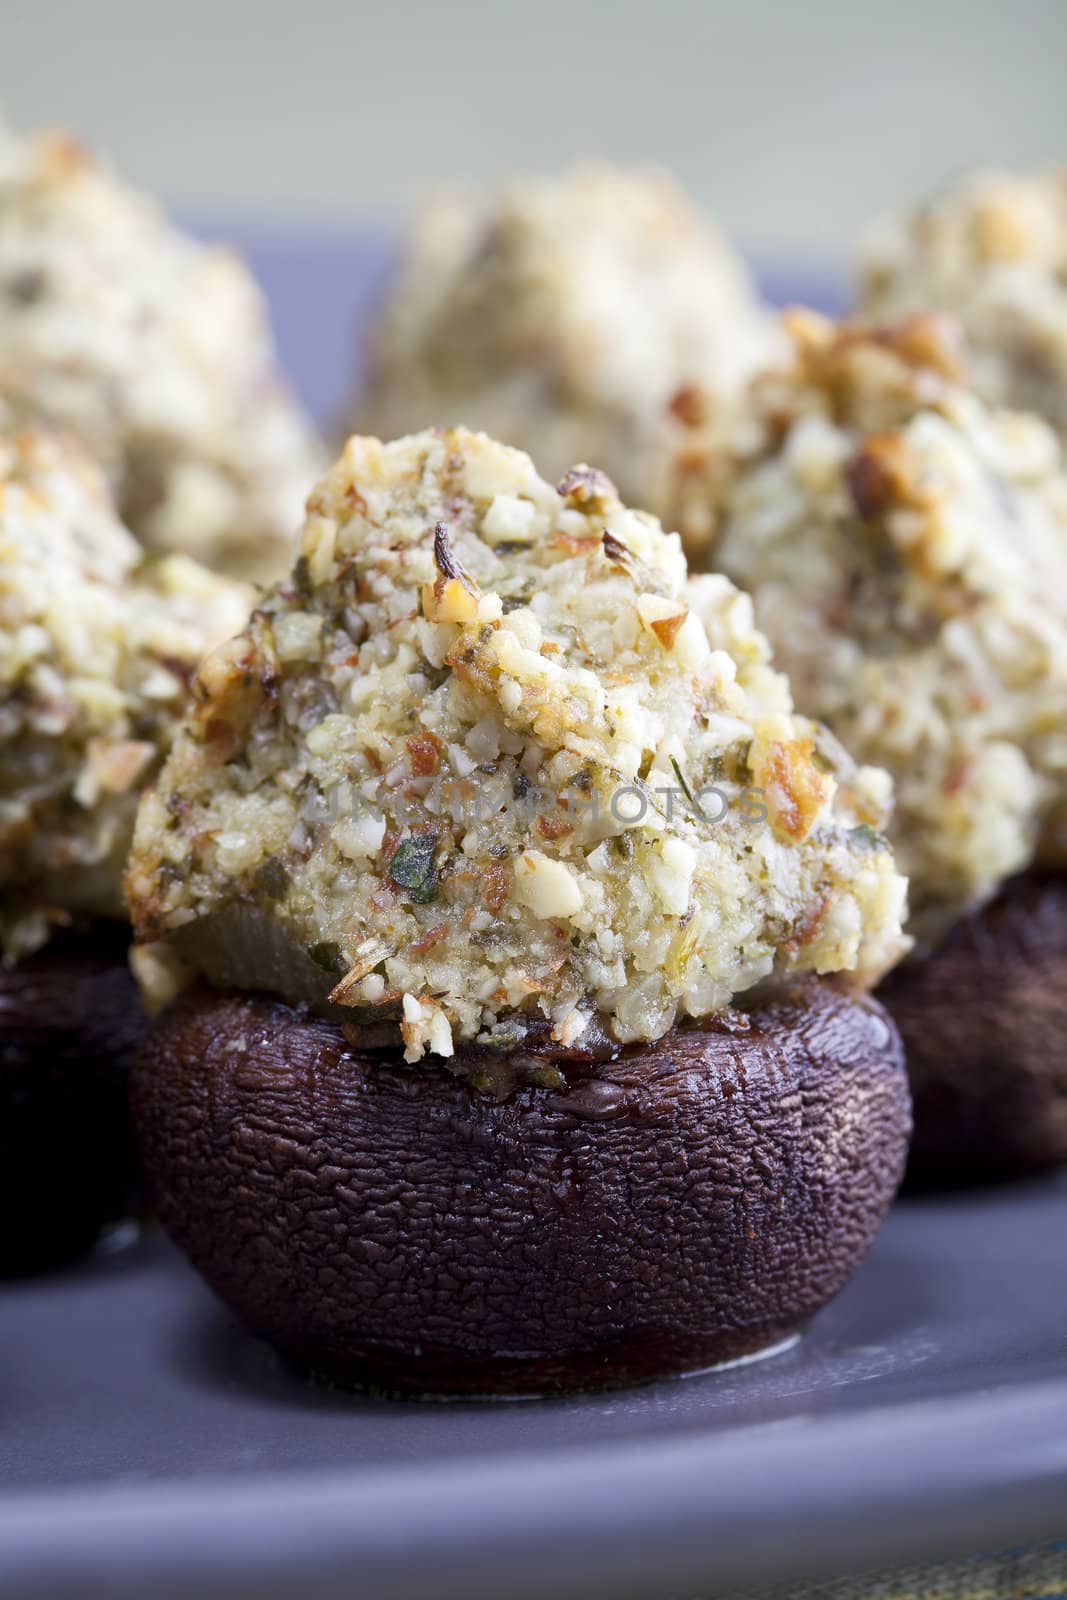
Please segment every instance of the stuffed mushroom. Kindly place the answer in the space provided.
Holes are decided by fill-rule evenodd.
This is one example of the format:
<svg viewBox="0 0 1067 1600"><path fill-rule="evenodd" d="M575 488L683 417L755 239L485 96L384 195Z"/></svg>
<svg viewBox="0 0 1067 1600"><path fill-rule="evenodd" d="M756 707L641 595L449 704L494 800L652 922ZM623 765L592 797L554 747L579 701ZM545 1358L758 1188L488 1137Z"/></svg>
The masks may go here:
<svg viewBox="0 0 1067 1600"><path fill-rule="evenodd" d="M934 309L954 314L962 325L974 387L989 404L1036 412L1067 437L1067 167L1052 171L1019 174L1000 171L978 171L949 186L909 214L885 218L873 227L861 250L858 267L860 307L866 315L883 321Z"/></svg>
<svg viewBox="0 0 1067 1600"><path fill-rule="evenodd" d="M899 863L909 877L913 955L880 991L905 1036L916 1106L914 1169L928 1182L997 1175L1067 1158L1067 1014L1067 882L1062 878L1067 800L1067 499L1057 437L1036 416L989 409L966 384L952 325L926 315L883 328L841 325L801 312L789 318L793 358L755 380L736 419L724 419L708 453L703 487L713 562L752 593L757 618L792 683L799 707L823 720L858 758L885 766L895 779L896 803L890 834ZM685 491L699 495L696 439L685 463ZM1014 881L1034 870L1040 882Z"/></svg>
<svg viewBox="0 0 1067 1600"><path fill-rule="evenodd" d="M597 463L634 504L659 512L671 437L700 395L729 393L776 345L776 328L737 253L664 172L587 164L558 177L524 176L483 198L448 190L431 198L417 218L393 288L372 334L367 379L356 415L357 428L386 438L444 422L480 428L527 451L553 481L579 459Z"/></svg>
<svg viewBox="0 0 1067 1600"><path fill-rule="evenodd" d="M289 569L292 531L321 464L313 431L279 374L260 293L242 262L228 250L205 247L175 229L149 199L127 188L67 133L55 132L20 141L0 128L0 430L38 423L78 434L107 470L125 524L153 551L175 551L241 577L261 579Z"/></svg>
<svg viewBox="0 0 1067 1600"><path fill-rule="evenodd" d="M311 498L295 569L257 605L244 632L203 664L181 733L139 813L127 878L140 978L160 1014L133 1074L134 1115L163 1221L224 1302L288 1354L336 1378L418 1391L526 1392L621 1382L744 1356L795 1334L853 1272L887 1208L903 1166L910 1108L897 1035L866 990L901 953L905 885L881 836L890 787L796 715L743 595L721 577L688 579L678 537L624 506L603 474L580 466L553 489L522 453L458 429L383 443L356 437Z"/></svg>
<svg viewBox="0 0 1067 1600"><path fill-rule="evenodd" d="M127 961L129 938L122 897L122 867L130 842L139 789L156 771L202 651L238 626L247 612L247 591L176 556L149 562L116 516L101 475L79 447L42 433L0 437L0 1102L0 1271L28 1270L77 1253L92 1243L104 1223L123 1215L133 1164L126 1100L126 1071L142 1030L142 1012Z"/></svg>

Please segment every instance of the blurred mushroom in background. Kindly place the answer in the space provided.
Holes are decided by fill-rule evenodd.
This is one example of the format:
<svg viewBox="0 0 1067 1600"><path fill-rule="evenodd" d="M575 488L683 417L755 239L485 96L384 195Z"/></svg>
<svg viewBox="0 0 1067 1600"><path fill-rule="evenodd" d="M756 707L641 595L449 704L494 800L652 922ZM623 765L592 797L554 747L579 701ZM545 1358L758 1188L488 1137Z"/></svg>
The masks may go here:
<svg viewBox="0 0 1067 1600"><path fill-rule="evenodd" d="M592 463L609 475L623 497L655 513L663 507L668 439L700 397L730 393L777 345L777 330L738 254L665 172L589 163L560 176L515 177L493 195L441 192L417 215L396 282L372 334L367 382L351 421L352 430L389 438L431 425L464 424L527 450L549 478L558 478L578 461Z"/></svg>
<svg viewBox="0 0 1067 1600"><path fill-rule="evenodd" d="M1057 436L1035 415L991 408L967 385L953 322L926 313L885 327L841 324L801 311L786 318L792 356L755 379L733 418L719 417L701 474L700 435L694 430L678 473L693 503L704 497L705 559L751 593L757 617L804 713L824 722L856 758L891 772L897 797L889 836L910 884L911 923L919 950L881 990L905 1037L916 1100L915 1162L932 1175L987 1175L1067 1158L1067 877L1062 876L1067 795L1067 485Z"/></svg>
<svg viewBox="0 0 1067 1600"><path fill-rule="evenodd" d="M206 649L235 631L247 615L251 591L178 555L148 557L118 520L102 475L79 444L38 431L0 438L0 1037L0 1274L40 1269L88 1249L104 1224L121 1218L137 1173L126 1107L126 1075L143 1033L143 1018L127 963L129 932L122 891L122 874L141 788L156 775L186 699L190 679Z"/></svg>
<svg viewBox="0 0 1067 1600"><path fill-rule="evenodd" d="M951 312L959 319L965 338L969 369L975 390L987 403L1037 412L1062 434L1067 433L1067 167L1042 173L976 172L939 192L907 214L885 217L871 229L857 260L860 310L879 320L931 309Z"/></svg>
<svg viewBox="0 0 1067 1600"><path fill-rule="evenodd" d="M22 140L0 128L0 430L44 423L82 437L109 475L124 522L149 549L184 552L214 569L264 581L288 566L302 504L320 468L319 445L308 421L277 368L265 305L249 270L231 250L202 245L176 229L152 200L126 187L67 133L55 130Z"/></svg>

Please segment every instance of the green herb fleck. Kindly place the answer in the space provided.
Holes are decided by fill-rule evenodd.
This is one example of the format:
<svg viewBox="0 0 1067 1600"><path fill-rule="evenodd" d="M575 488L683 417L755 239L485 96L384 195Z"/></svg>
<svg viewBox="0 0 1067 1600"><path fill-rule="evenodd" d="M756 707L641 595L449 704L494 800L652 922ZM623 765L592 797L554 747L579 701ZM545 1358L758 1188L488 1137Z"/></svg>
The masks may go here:
<svg viewBox="0 0 1067 1600"><path fill-rule="evenodd" d="M324 941L311 946L308 951L308 955L315 965L330 974L343 974L347 969L347 965L339 945L333 941Z"/></svg>
<svg viewBox="0 0 1067 1600"><path fill-rule="evenodd" d="M867 824L861 824L850 829L850 837L865 849L870 850L881 850L887 847L887 843L883 836Z"/></svg>
<svg viewBox="0 0 1067 1600"><path fill-rule="evenodd" d="M29 306L43 297L47 282L44 272L37 268L27 268L15 272L5 285L7 294L13 303L20 306Z"/></svg>
<svg viewBox="0 0 1067 1600"><path fill-rule="evenodd" d="M705 813L693 794L678 762L675 758L671 757L671 764L680 786L691 809L704 821L708 820Z"/></svg>
<svg viewBox="0 0 1067 1600"><path fill-rule="evenodd" d="M256 871L253 877L253 888L255 892L275 901L283 899L288 891L289 883L289 875L283 864L273 856L262 864Z"/></svg>
<svg viewBox="0 0 1067 1600"><path fill-rule="evenodd" d="M427 904L434 900L438 891L439 876L435 860L438 840L435 834L420 834L401 842L394 853L390 866L390 876L395 885L406 890L415 904Z"/></svg>

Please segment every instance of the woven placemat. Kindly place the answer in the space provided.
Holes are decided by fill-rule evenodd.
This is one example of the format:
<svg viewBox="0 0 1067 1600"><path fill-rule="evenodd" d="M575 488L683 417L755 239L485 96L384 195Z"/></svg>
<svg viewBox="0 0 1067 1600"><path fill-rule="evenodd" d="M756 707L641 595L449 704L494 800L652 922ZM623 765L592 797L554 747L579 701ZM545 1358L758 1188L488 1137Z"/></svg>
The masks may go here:
<svg viewBox="0 0 1067 1600"><path fill-rule="evenodd" d="M891 1570L883 1570L831 1581L777 1589L770 1593L735 1595L730 1600L1067 1600L1067 1540L1035 1548L984 1553L965 1560Z"/></svg>

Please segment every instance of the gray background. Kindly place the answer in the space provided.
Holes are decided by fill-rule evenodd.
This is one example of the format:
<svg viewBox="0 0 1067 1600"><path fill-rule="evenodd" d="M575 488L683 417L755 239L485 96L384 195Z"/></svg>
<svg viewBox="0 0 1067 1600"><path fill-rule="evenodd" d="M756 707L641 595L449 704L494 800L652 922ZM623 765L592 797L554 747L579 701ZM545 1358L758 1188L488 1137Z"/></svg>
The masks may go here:
<svg viewBox="0 0 1067 1600"><path fill-rule="evenodd" d="M816 261L839 259L871 212L921 192L975 161L1040 162L1067 156L1067 4L1062 0L905 0L893 5L850 0L750 0L744 5L663 0L539 0L519 5L473 0L364 4L330 0L180 0L0 0L0 100L18 126L64 119L107 149L125 173L184 208L213 216L328 221L397 220L426 184L448 177L487 178L518 165L557 165L584 153L670 164L744 244L764 257Z"/></svg>

